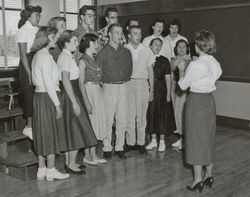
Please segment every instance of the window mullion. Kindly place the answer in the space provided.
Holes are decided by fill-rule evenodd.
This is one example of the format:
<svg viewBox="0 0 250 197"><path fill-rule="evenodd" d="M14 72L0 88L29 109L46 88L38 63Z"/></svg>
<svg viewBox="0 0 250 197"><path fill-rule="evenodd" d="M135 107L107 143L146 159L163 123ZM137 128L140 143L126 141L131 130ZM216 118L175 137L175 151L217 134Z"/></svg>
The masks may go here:
<svg viewBox="0 0 250 197"><path fill-rule="evenodd" d="M5 9L5 0L2 0L2 18L3 22L2 20L3 28L3 45L4 61L4 68L7 69L8 65L7 54L6 49L7 51L6 40L7 40L6 37L6 24Z"/></svg>

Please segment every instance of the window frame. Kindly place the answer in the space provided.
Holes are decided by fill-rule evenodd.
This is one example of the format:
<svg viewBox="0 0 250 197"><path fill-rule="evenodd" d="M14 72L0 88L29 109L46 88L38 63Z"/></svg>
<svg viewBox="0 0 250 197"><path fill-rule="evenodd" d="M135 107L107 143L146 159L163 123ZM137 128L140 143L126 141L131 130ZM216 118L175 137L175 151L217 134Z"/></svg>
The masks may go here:
<svg viewBox="0 0 250 197"><path fill-rule="evenodd" d="M81 5L80 2L82 0L77 0L77 12L67 12L66 9L66 5L67 7L66 2L68 0L61 0L59 1L63 1L63 11L60 10L59 14L66 18L67 13L68 14L75 15L77 16L77 22L78 26L80 22L79 20L78 13L79 15L79 10L81 6L79 5ZM96 16L97 14L97 0L92 0L92 5L95 6L96 10ZM95 31L97 27L97 18L95 18L94 27Z"/></svg>
<svg viewBox="0 0 250 197"><path fill-rule="evenodd" d="M8 61L7 48L7 44L6 39L7 41L7 37L6 28L7 30L6 23L6 11L22 11L23 8L24 10L25 4L25 0L20 0L21 2L22 7L20 9L16 8L6 8L5 3L6 0L0 0L2 2L2 6L0 6L0 11L2 14L2 20L3 36L3 52L4 62L4 66L2 67L0 67L0 70L6 70L15 69L19 66L18 65L10 67L8 65Z"/></svg>

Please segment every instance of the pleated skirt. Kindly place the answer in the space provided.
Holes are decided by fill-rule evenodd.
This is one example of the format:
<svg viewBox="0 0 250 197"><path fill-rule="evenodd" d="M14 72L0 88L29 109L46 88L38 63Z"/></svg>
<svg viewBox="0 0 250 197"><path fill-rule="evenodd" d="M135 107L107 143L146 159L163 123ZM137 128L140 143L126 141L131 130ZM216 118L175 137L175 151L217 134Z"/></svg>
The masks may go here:
<svg viewBox="0 0 250 197"><path fill-rule="evenodd" d="M32 111L33 105L33 101L34 89L35 91L34 86L29 83L29 77L20 59L19 66L19 81L21 90L22 100L23 115L25 118L30 117L32 117L33 113ZM30 54L27 54L28 62L31 70L31 64L34 54L32 53L28 53Z"/></svg>
<svg viewBox="0 0 250 197"><path fill-rule="evenodd" d="M42 93L34 93L33 104L33 135L34 149L35 153L39 156L46 156L52 154L58 154L64 149L61 137L64 133L64 129L65 130L63 117L56 119L56 108L54 104L48 94L46 92ZM61 96L60 92L56 92L60 101L61 100Z"/></svg>
<svg viewBox="0 0 250 197"><path fill-rule="evenodd" d="M107 138L106 124L105 111L104 104L104 100L102 90L99 84L96 84L86 83L85 86L90 103L92 107L92 114L89 115L91 121L92 127L98 140L103 140L106 136Z"/></svg>
<svg viewBox="0 0 250 197"><path fill-rule="evenodd" d="M207 165L212 164L214 160L215 138L216 126L216 112L215 101L212 93L191 93L187 96L185 115L185 150L186 162L193 165Z"/></svg>
<svg viewBox="0 0 250 197"><path fill-rule="evenodd" d="M78 85L78 80L71 80L71 84L77 101L80 106L81 112L82 113L78 116L74 115L73 105L70 99L65 90L63 90L63 98L64 102L63 107L64 116L65 128L65 140L64 142L67 149L66 151L77 150L81 148L88 148L96 145L97 143L97 139L93 130L88 113L81 94L80 89Z"/></svg>

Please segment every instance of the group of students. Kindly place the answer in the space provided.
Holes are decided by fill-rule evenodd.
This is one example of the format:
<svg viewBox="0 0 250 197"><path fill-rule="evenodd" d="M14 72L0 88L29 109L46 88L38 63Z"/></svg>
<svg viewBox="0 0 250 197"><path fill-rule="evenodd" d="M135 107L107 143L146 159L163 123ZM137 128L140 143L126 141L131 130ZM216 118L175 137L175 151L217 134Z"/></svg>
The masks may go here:
<svg viewBox="0 0 250 197"><path fill-rule="evenodd" d="M38 165L37 180L50 180L67 178L72 174L84 174L86 165L77 163L76 159L79 149L84 149L83 163L92 165L105 164L112 156L112 133L115 124L115 152L120 158L125 159L125 152L132 150L138 150L142 153L157 147L159 152L165 151L165 136L173 132L179 133L180 139L171 146L183 149L182 136L185 130L185 141L186 161L194 167L194 179L192 184L186 188L191 191L202 190L204 184L212 185L213 181L212 173L214 154L214 142L216 122L215 105L211 92L215 90L215 83L221 74L220 65L212 55L216 50L214 34L203 29L195 34L195 51L200 56L192 60L187 39L179 34L180 24L178 20L171 21L169 28L170 34L163 39L162 34L165 23L162 19L155 19L152 25L153 34L145 38L142 43L142 31L137 20L129 20L125 32L118 22L118 11L114 8L108 8L104 14L108 25L96 33L92 28L94 23L95 9L91 6L83 6L79 11L80 25L75 31L66 30L66 20L62 17L55 17L49 20L48 25L38 28L41 10L40 6L28 6L21 13L17 37L20 53L19 75L23 94L23 101L24 115L27 119L27 125L22 133L34 140L34 150L38 157ZM55 154L65 153L65 169L67 173L59 172L55 167ZM97 156L96 149L99 140L103 143L103 159ZM145 133L151 134L151 142L145 147ZM202 177L202 165L206 165L206 175ZM159 146L157 143L159 137Z"/></svg>

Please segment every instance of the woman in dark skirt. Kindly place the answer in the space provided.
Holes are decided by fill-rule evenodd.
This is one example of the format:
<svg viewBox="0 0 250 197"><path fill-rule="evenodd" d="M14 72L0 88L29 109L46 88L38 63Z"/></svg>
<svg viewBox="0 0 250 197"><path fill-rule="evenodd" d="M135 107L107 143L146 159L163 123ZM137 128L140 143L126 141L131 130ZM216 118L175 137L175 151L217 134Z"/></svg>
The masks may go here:
<svg viewBox="0 0 250 197"><path fill-rule="evenodd" d="M64 129L64 124L62 116L62 110L60 104L59 83L60 71L49 52L49 48L55 47L56 37L56 29L47 27L41 27L37 34L31 50L36 52L32 62L32 80L35 87L35 92L33 102L33 126L34 148L35 153L38 155L38 166L37 179L40 180L46 179L50 181L57 179L64 179L69 177L69 174L62 173L55 169L55 154L60 153L62 149L65 149L59 138ZM45 162L45 157L47 162L47 169Z"/></svg>
<svg viewBox="0 0 250 197"><path fill-rule="evenodd" d="M216 59L211 55L216 52L215 37L213 33L205 30L201 30L195 34L195 49L199 57L190 63L185 73L180 71L180 79L178 83L181 89L185 90L190 87L190 92L187 98L185 116L185 137L186 162L193 165L194 175L193 183L185 188L191 191L195 191L198 189L202 192L203 185L208 185L211 187L214 181L212 173L214 158L214 149L216 125L216 113L214 97L212 93L216 88L215 83L220 76L222 72L220 65ZM205 176L202 178L202 165L206 166Z"/></svg>
<svg viewBox="0 0 250 197"><path fill-rule="evenodd" d="M77 153L79 149L84 148L89 148L97 144L97 140L91 125L87 110L84 103L83 97L82 97L78 82L79 78L79 69L72 54L76 49L78 45L78 40L76 36L74 36L72 31L66 29L60 36L57 43L59 47L63 49L58 59L57 63L61 71L62 75L62 80L64 89L63 91L64 105L63 109L64 113L64 119L66 127L65 131L65 142L68 149L64 151L70 151L66 155L66 163L65 168L68 172L76 174L82 174L83 170L80 169L76 162Z"/></svg>
<svg viewBox="0 0 250 197"><path fill-rule="evenodd" d="M163 56L158 55L161 49L162 45L162 39L156 38L151 41L150 46L154 54L155 58L155 63L153 64L154 80L154 90L153 101L149 103L147 118L148 119L147 126L147 133L151 134L152 138L151 142L146 146L147 151L157 147L156 137L160 134L160 141L158 149L159 152L165 151L165 136L176 130L173 107L171 100L171 95L170 86L171 88L170 80L171 72L170 68L170 64L167 58Z"/></svg>
<svg viewBox="0 0 250 197"><path fill-rule="evenodd" d="M31 62L34 54L30 50L35 38L35 36L38 30L38 25L40 18L40 14L43 9L39 6L29 6L22 10L20 14L21 18L18 24L19 31L18 31L16 36L19 48L20 57L19 70L19 77L20 85L22 92L23 99L22 100L24 117L27 118L27 124L22 133L32 139L32 101L34 92L34 88L31 81Z"/></svg>

